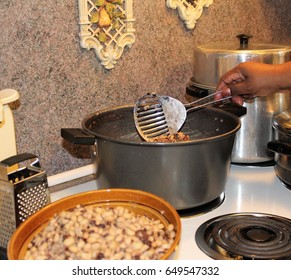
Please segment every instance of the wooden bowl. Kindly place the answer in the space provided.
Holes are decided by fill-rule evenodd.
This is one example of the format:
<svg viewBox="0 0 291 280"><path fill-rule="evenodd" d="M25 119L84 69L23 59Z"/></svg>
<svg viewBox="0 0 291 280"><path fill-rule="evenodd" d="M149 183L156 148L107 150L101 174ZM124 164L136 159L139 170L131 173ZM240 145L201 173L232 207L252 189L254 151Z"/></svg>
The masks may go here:
<svg viewBox="0 0 291 280"><path fill-rule="evenodd" d="M128 189L106 189L100 190L86 192L64 198L48 205L31 216L18 227L12 235L8 244L7 252L9 260L19 260L24 258L28 245L34 237L36 235L44 228L45 228L49 221L54 215L66 210L73 208L79 205L88 206L86 205L107 206L122 206L127 208L134 213L148 216L150 218L159 219L164 225L173 224L176 232L175 240L169 250L165 253L161 259L166 259L173 258L173 256L178 247L181 236L181 223L180 218L175 208L165 200L157 196L150 193L138 190Z"/></svg>

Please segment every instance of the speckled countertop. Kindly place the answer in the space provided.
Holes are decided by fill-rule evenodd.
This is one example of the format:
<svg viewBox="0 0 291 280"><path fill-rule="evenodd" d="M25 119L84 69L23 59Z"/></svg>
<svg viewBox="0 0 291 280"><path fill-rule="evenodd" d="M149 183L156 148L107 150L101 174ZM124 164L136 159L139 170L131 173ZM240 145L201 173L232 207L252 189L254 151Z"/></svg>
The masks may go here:
<svg viewBox="0 0 291 280"><path fill-rule="evenodd" d="M60 135L61 127L80 127L82 121L86 115L101 109L134 102L140 95L153 90L184 99L185 97L185 86L191 77L193 49L195 45L216 41L223 42L234 41L237 34L243 33L252 34L254 42L291 43L291 0L214 0L212 5L206 9L193 30L188 30L175 11L166 7L164 0L154 1L134 1L135 35L136 41L132 48L126 50L114 69L106 70L102 67L93 51L88 51L81 48L79 43L78 0L47 1L27 0L28 1L0 0L0 23L1 27L0 44L0 89L13 88L19 91L20 99L14 110L18 152L31 152L38 155L44 169L50 175L85 165L91 162L87 147L74 146L64 142Z"/></svg>

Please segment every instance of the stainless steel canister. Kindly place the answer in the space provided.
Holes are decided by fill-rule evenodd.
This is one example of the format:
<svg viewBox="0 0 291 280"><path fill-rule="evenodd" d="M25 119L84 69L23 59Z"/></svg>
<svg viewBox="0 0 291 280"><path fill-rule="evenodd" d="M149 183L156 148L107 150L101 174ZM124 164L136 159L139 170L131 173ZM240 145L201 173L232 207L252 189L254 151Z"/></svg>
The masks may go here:
<svg viewBox="0 0 291 280"><path fill-rule="evenodd" d="M215 89L220 77L226 72L240 63L248 61L253 61L271 64L279 64L291 60L291 46L276 44L255 44L248 41L252 36L242 34L237 36L239 38L239 42L227 44L218 43L214 43L198 46L194 49L194 60L193 75L187 86L187 93L194 96L199 97L212 93ZM244 105L247 109L247 114L241 118L241 129L237 133L232 155L232 162L236 163L251 164L270 162L274 160L274 154L267 147L267 143L273 139L274 133L272 126L272 122L273 116L291 107L291 93L283 93L279 92L265 97L259 97L250 101L246 101Z"/></svg>

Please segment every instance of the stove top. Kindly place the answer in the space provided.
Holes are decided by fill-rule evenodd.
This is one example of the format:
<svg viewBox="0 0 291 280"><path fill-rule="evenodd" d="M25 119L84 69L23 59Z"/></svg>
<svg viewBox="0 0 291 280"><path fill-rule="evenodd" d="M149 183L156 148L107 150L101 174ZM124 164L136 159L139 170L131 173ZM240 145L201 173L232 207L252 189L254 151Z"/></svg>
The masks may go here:
<svg viewBox="0 0 291 280"><path fill-rule="evenodd" d="M276 176L272 166L260 167L254 167L232 165L223 196L218 201L214 202L213 207L204 211L185 211L181 213L182 227L182 235L180 244L176 256L177 259L188 260L201 260L214 259L207 251L197 244L197 233L205 229L207 233L203 233L207 236L208 241L213 237L209 237L209 229L213 226L207 226L211 221L220 220L222 216L231 217L237 217L242 215L256 217L279 216L287 219L291 218L291 209L290 205L291 197L291 191L283 185ZM274 232L276 236L278 230L273 228L269 232L264 225L257 225L253 228L245 229L243 237L251 239L260 239L252 242L264 242L260 244L271 242L276 242L279 237L273 236ZM51 193L51 202L55 201L66 196L86 191L98 189L95 179L90 181L60 190ZM59 177L63 180L68 177L62 174L48 178L50 187L58 182ZM78 170L69 172L69 177L78 178ZM242 255L234 253L234 257L241 258ZM290 237L290 224L287 230ZM225 253L225 248L221 247ZM93 168L88 166L89 170ZM281 237L283 241L285 237ZM247 256L251 259L253 257ZM82 169L82 175L84 170Z"/></svg>

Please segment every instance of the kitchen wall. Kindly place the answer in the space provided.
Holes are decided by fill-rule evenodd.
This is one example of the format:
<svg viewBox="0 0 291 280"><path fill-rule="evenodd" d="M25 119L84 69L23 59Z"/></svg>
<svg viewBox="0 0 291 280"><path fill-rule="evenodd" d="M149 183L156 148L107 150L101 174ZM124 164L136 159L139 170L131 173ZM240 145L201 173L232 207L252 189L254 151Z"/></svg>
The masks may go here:
<svg viewBox="0 0 291 280"><path fill-rule="evenodd" d="M100 64L94 52L82 49L79 44L78 5L77 0L51 0L47 1L31 0L22 1L10 0L0 0L0 89L13 88L20 92L20 101L13 105L17 137L18 152L35 152L40 158L42 166L50 175L85 165L90 163L88 147L74 146L67 143L60 136L61 127L80 127L84 116L101 109L134 102L140 96L150 91L158 91L181 99L185 98L185 87L192 74L192 66L193 46L215 41L226 42L234 42L236 34L245 33L254 35L253 42L291 44L291 0L214 0L212 5L206 9L193 30L187 29L175 10L167 8L164 0L134 0L135 33L136 41L132 48L126 50L113 70L105 70Z"/></svg>

